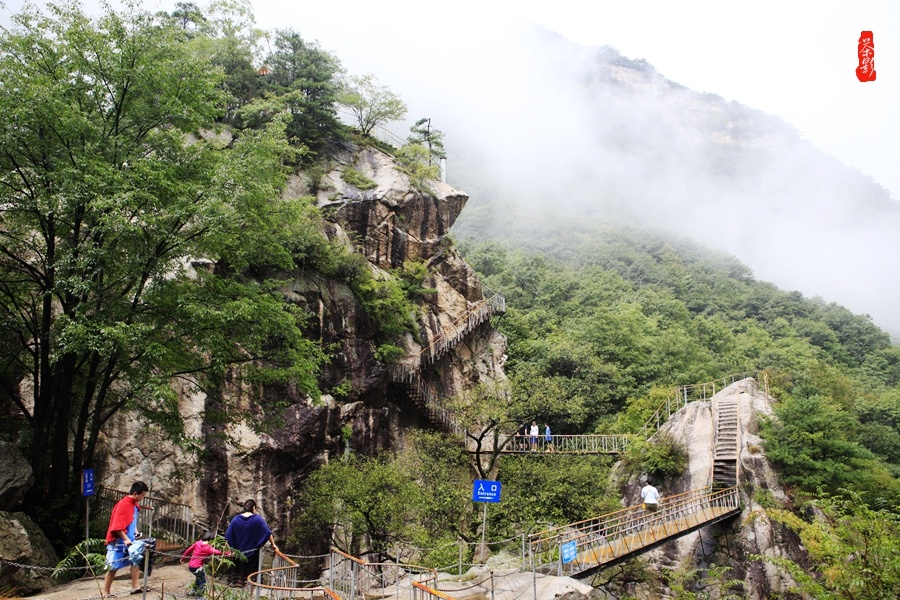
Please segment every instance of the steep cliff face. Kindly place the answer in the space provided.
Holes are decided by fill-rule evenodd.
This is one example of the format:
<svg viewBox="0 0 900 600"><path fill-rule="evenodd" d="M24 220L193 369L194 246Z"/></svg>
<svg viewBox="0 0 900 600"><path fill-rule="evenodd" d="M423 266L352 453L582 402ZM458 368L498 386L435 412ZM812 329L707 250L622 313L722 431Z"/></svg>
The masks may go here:
<svg viewBox="0 0 900 600"><path fill-rule="evenodd" d="M349 394L340 400L325 394L319 403L287 385L248 390L233 372L223 391L239 401L248 418L240 425L224 429L207 417L213 407L204 395L184 388L180 392L180 408L188 423L188 432L204 446L205 454L199 478L187 473L188 456L130 419L120 419L107 430L103 463L98 470L103 485L125 490L136 478L151 482L155 496L190 505L199 519L213 525L234 512L245 498L256 498L271 525L283 533L289 523L294 492L308 474L350 446L356 452L370 453L400 447L405 427L435 425L409 390L410 373L425 381L439 398L455 394L482 379L501 379L506 339L489 327L484 310L484 293L476 276L445 236L467 201L466 195L441 182L431 181L417 189L386 153L369 148L349 150L336 160L333 168L314 181L305 172L294 175L283 193L289 197L313 195L327 220L326 235L364 255L376 275L384 275L411 259L422 261L430 274L424 285L437 291L420 301L418 336L407 336L401 367L406 379L375 358L376 328L350 288L345 283L314 274L298 274L284 291L285 297L305 308L312 317L304 334L329 349L330 362L321 369L320 388L328 390L343 382ZM248 424L254 419L268 419L265 409L271 399L289 403L281 424L269 433L257 433ZM346 182L348 168L370 180L364 191ZM439 342L441 353L429 353L428 347Z"/></svg>

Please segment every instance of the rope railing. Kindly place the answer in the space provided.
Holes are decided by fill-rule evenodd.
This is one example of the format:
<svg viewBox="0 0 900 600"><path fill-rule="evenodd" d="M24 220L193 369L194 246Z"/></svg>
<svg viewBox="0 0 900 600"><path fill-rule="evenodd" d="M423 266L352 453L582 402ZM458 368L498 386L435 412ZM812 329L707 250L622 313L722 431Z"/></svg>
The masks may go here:
<svg viewBox="0 0 900 600"><path fill-rule="evenodd" d="M661 500L657 511L645 511L640 504L591 519L549 529L529 536L529 544L533 569L544 572L555 571L560 575L577 573L616 561L672 537L731 515L740 509L738 487L712 491L708 488L697 489ZM562 559L562 545L575 542L575 559L564 563Z"/></svg>

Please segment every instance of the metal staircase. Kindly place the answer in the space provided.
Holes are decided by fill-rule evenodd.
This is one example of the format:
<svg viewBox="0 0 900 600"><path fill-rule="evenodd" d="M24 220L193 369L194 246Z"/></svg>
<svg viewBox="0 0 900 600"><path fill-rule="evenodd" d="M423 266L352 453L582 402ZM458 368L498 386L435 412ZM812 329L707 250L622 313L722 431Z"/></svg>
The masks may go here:
<svg viewBox="0 0 900 600"><path fill-rule="evenodd" d="M716 398L713 404L716 423L716 435L713 452L711 484L714 489L729 488L738 485L739 424L738 416L739 406L739 396L734 397Z"/></svg>
<svg viewBox="0 0 900 600"><path fill-rule="evenodd" d="M391 381L401 386L412 402L419 408L429 421L443 431L461 433L461 429L443 404L442 399L426 384L421 372L422 367L432 364L446 354L471 332L495 315L505 313L506 305L504 297L485 288L484 298L473 306L433 338L430 344L405 363L394 365L390 368Z"/></svg>

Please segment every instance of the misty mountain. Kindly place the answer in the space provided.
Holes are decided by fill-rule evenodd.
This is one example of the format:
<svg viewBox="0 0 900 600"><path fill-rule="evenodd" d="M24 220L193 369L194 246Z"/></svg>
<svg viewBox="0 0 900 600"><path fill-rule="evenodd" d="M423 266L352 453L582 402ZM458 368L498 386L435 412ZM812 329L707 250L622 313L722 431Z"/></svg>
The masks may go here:
<svg viewBox="0 0 900 600"><path fill-rule="evenodd" d="M710 93L696 92L667 79L644 60L627 59L611 47L584 47L542 30L529 32L520 49L519 65L497 71L496 89L484 89L484 98L504 98L498 104L460 123L448 112L449 182L472 195L454 230L456 236L513 241L524 248L546 235L557 235L565 222L636 225L676 232L717 250L733 254L750 266L756 277L872 315L877 325L900 333L900 278L891 265L900 254L900 204L872 179L819 150L784 120Z"/></svg>

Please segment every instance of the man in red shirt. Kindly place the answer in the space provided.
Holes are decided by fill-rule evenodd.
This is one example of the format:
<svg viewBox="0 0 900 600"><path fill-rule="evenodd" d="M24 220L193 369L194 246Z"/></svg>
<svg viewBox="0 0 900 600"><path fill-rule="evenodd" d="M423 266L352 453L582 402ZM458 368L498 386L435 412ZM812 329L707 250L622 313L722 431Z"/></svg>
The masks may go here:
<svg viewBox="0 0 900 600"><path fill-rule="evenodd" d="M146 495L149 490L148 486L142 481L138 481L131 486L130 493L119 501L113 508L106 537L107 549L107 560L110 570L105 574L103 594L104 598L111 596L111 587L117 571L128 563L128 548L134 540L136 534L137 518L140 508L139 503ZM140 568L132 564L131 571L132 594L143 591L139 585Z"/></svg>

